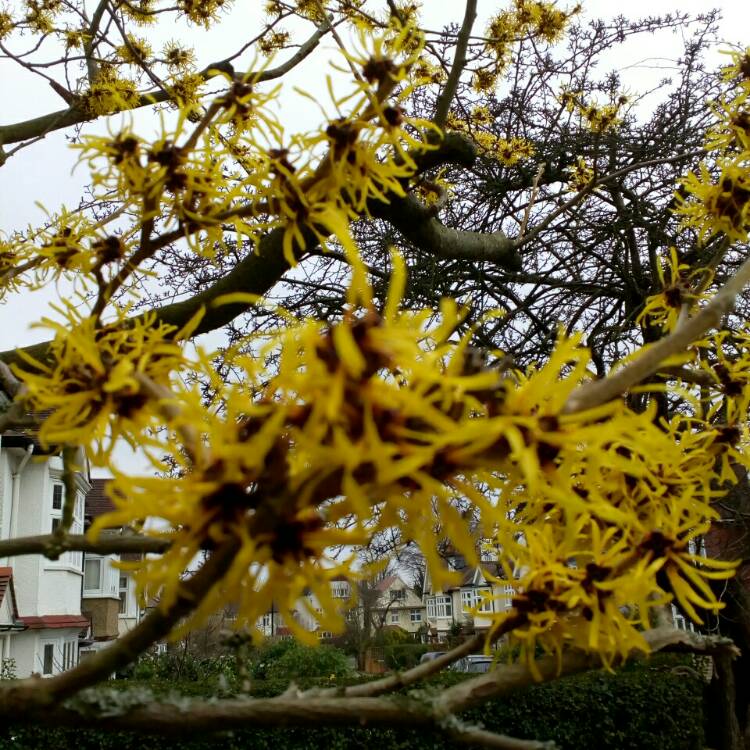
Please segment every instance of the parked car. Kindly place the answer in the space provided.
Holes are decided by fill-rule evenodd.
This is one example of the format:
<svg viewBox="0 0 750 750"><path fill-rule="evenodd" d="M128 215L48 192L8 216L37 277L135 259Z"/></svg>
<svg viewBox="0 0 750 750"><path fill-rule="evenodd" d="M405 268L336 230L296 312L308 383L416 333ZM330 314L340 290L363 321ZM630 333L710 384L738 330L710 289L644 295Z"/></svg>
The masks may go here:
<svg viewBox="0 0 750 750"><path fill-rule="evenodd" d="M494 660L494 656L479 654L477 655L467 655L453 664L451 668L454 671L466 673L487 673L491 668Z"/></svg>
<svg viewBox="0 0 750 750"><path fill-rule="evenodd" d="M435 659L445 654L445 651L434 651L432 652L427 652L423 654L420 658L420 663L424 663Z"/></svg>

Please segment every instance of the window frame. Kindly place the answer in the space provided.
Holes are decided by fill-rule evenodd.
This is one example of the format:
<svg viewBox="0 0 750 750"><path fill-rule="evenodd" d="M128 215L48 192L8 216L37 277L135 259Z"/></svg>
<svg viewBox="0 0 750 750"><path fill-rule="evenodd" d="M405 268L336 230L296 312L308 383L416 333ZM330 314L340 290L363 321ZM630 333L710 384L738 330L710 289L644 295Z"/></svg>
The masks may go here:
<svg viewBox="0 0 750 750"><path fill-rule="evenodd" d="M58 472L50 473L51 491L49 498L49 512L51 533L54 533L62 522L66 498L65 486ZM83 573L84 555L79 551L73 550L64 552L56 561L48 560L45 567L60 568L70 568ZM69 530L70 534L84 534L84 511L85 495L80 489L76 487L72 522ZM56 506L59 499L59 507Z"/></svg>
<svg viewBox="0 0 750 750"><path fill-rule="evenodd" d="M55 669L56 661L55 654L57 642L48 640L41 643L41 674L45 677L49 677L56 674ZM48 653L49 655L49 670L47 661Z"/></svg>
<svg viewBox="0 0 750 750"><path fill-rule="evenodd" d="M103 577L103 558L91 555L87 555L84 559L84 564L83 571L84 575L83 582L83 588L84 594L96 593L101 595L103 586L102 587ZM93 587L87 585L87 567L95 563L98 563L97 585Z"/></svg>
<svg viewBox="0 0 750 750"><path fill-rule="evenodd" d="M131 616L130 607L130 577L120 572L118 576L118 595L119 603L118 616L123 617L127 617ZM125 580L125 585L123 588L122 581Z"/></svg>

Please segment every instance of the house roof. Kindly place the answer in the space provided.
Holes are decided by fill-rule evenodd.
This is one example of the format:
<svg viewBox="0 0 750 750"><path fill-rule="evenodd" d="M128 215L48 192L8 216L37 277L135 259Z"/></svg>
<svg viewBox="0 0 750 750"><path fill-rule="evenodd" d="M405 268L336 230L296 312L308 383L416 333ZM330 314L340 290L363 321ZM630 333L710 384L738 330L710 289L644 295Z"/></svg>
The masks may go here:
<svg viewBox="0 0 750 750"><path fill-rule="evenodd" d="M115 510L115 505L107 493L107 487L111 483L111 479L93 478L91 481L91 489L87 494L85 500L85 515L93 520L104 514Z"/></svg>
<svg viewBox="0 0 750 750"><path fill-rule="evenodd" d="M42 616L28 616L19 618L22 623L26 625L29 629L51 629L74 628L81 630L88 627L90 623L89 618L82 615L44 615Z"/></svg>
<svg viewBox="0 0 750 750"><path fill-rule="evenodd" d="M376 584L376 589L382 592L388 590L393 583L400 578L396 575L391 575L384 578Z"/></svg>
<svg viewBox="0 0 750 750"><path fill-rule="evenodd" d="M85 500L85 514L87 521L91 521L107 513L114 511L116 507L109 495L108 491L108 487L112 480L108 478L91 478L91 488L87 494ZM119 555L120 559L124 561L137 561L142 559L143 555L137 552L126 552Z"/></svg>
<svg viewBox="0 0 750 750"><path fill-rule="evenodd" d="M462 577L460 582L449 587L445 590L453 590L462 587L466 587L474 585L474 581L477 571L483 574L488 574L495 577L505 577L502 568L499 562L493 561L483 561L477 566L469 566L459 571Z"/></svg>
<svg viewBox="0 0 750 750"><path fill-rule="evenodd" d="M13 569L10 567L0 567L0 606L7 595L9 597L11 616L15 622L19 619L13 579Z"/></svg>

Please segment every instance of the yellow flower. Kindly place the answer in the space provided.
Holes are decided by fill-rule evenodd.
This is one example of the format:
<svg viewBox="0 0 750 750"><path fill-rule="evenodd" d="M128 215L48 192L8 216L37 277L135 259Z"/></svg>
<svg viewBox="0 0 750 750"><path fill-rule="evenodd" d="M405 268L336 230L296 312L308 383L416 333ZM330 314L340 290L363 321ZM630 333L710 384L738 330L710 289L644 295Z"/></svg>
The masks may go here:
<svg viewBox="0 0 750 750"><path fill-rule="evenodd" d="M133 108L137 105L140 99L135 82L128 79L120 78L113 68L103 66L98 76L92 83L89 89L80 96L81 106L92 115L104 115Z"/></svg>
<svg viewBox="0 0 750 750"><path fill-rule="evenodd" d="M716 234L723 234L731 241L744 242L747 238L750 225L750 173L747 154L742 153L738 156L719 159L720 176L715 180L705 164L701 164L699 175L691 171L681 182L687 198L680 192L676 193L677 205L675 212L682 217L682 226L695 228L703 244Z"/></svg>
<svg viewBox="0 0 750 750"><path fill-rule="evenodd" d="M647 323L654 326L659 326L665 331L673 331L685 306L689 311L699 302L707 297L706 293L698 291L699 284L706 277L710 279L712 274L708 269L700 268L695 269L680 261L676 247L671 247L668 254L656 268L662 291L647 298L635 322L640 325Z"/></svg>
<svg viewBox="0 0 750 750"><path fill-rule="evenodd" d="M153 422L156 410L145 395L137 376L141 374L160 384L168 383L170 374L182 361L180 346L174 342L176 327L157 323L154 313L126 322L124 310L116 323L99 328L94 317L86 317L69 301L63 308L55 308L62 318L60 322L44 318L40 325L52 329L56 335L50 345L49 360L39 361L21 352L26 368L14 367L27 389L26 401L30 409L46 413L38 434L44 446L67 444L92 445L92 459L102 463L108 458L118 437L134 445L144 439L140 427Z"/></svg>

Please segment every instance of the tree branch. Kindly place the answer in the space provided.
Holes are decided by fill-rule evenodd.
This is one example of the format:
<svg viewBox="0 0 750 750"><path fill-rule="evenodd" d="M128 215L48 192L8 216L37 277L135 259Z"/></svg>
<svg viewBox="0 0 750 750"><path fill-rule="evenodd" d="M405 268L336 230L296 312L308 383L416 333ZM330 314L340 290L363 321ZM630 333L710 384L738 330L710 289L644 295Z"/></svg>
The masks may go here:
<svg viewBox="0 0 750 750"><path fill-rule="evenodd" d="M51 534L0 540L0 558L40 554L53 561L66 551L81 551L89 553L103 555L129 553L156 554L165 552L171 544L170 540L131 534L102 534L98 540L93 541L84 535L67 535L63 538L59 538Z"/></svg>
<svg viewBox="0 0 750 750"><path fill-rule="evenodd" d="M302 692L292 687L276 698L239 698L210 703L182 698L160 702L142 691L132 695L118 691L116 700L108 700L101 690L82 694L62 706L34 700L26 704L4 700L0 690L0 716L20 722L60 726L91 726L109 730L143 731L174 735L253 727L296 726L316 726L326 724L432 727L446 730L462 741L507 750L538 750L551 747L550 743L517 740L463 725L455 714L479 703L534 683L535 679L527 666L520 664L498 666L490 672L465 681L427 700L420 696L376 697L347 695L329 696L314 690ZM665 628L647 632L645 636L653 651L678 651L736 656L739 652L730 639L716 636L706 636ZM543 679L550 679L602 666L598 656L576 652L567 652L559 663L554 657L545 657L536 662ZM45 681L29 680L23 682L40 693L61 677Z"/></svg>
<svg viewBox="0 0 750 750"><path fill-rule="evenodd" d="M91 114L76 107L72 107L35 118L0 127L0 145L13 143L42 136L54 131L95 119ZM309 39L299 47L296 53L281 65L263 71L256 75L248 73L247 78L255 84L281 78L306 58L317 46L320 40L331 27L330 21L326 21L320 25ZM141 95L132 110L170 100L169 93L161 89L156 89ZM208 65L199 73L206 81L223 72L235 73L230 63L231 57ZM101 3L102 9L107 3Z"/></svg>
<svg viewBox="0 0 750 750"><path fill-rule="evenodd" d="M493 263L511 271L521 270L521 259L515 248L515 243L501 231L486 233L458 230L446 226L434 217L429 207L425 206L412 194L405 197L392 197L389 204L381 204L373 208L372 214L388 221L402 233L405 238L422 250L443 259L459 259Z"/></svg>
<svg viewBox="0 0 750 750"><path fill-rule="evenodd" d="M262 237L255 250L236 264L232 270L205 290L187 299L154 309L158 319L179 329L202 307L206 307L206 313L195 331L195 336L221 327L250 309L251 305L243 302L217 306L210 305L217 296L238 292L262 295L269 291L290 267L284 256L283 245L284 227L278 227ZM444 251L465 252L471 254L502 264L503 252L504 240L500 236L453 230L440 224L416 199L409 200L409 207L401 207L397 196L389 196L390 206L374 200L368 205L368 211L374 215L381 210L392 211L394 225L399 226L410 239L426 252ZM436 149L428 150L416 156L417 174L443 164L470 165L475 157L475 149L463 135L449 134ZM300 259L318 248L319 242L312 230L306 229L302 231L305 244L304 252L297 252ZM49 342L41 343L23 348L24 352L41 361L45 358ZM0 359L6 363L24 364L16 350L0 351ZM162 247L167 241L163 237L152 240L152 247ZM177 241L183 236L179 232L169 237L170 241ZM512 265L514 256L504 261Z"/></svg>
<svg viewBox="0 0 750 750"><path fill-rule="evenodd" d="M454 59L449 75L437 101L433 122L440 128L444 127L452 101L456 93L461 74L466 66L466 55L469 39L473 25L476 19L477 0L467 0L463 22L457 37Z"/></svg>
<svg viewBox="0 0 750 750"><path fill-rule="evenodd" d="M686 320L673 332L647 348L642 349L640 356L602 380L593 381L580 386L570 395L563 409L563 413L574 413L598 406L617 397L659 370L659 366L666 358L683 351L703 334L720 323L722 317L733 309L737 296L750 281L750 258L743 263L736 273L697 314Z"/></svg>
<svg viewBox="0 0 750 750"><path fill-rule="evenodd" d="M498 668L444 690L436 700L436 708L445 715L452 714L483 702L490 698L504 695L537 682L527 664L517 663ZM731 639L718 636L704 636L671 628L658 628L643 634L652 652L669 651L706 654L725 653L738 657L739 651ZM599 655L579 651L569 651L559 660L551 655L535 661L535 666L543 682L599 667L603 664ZM643 652L633 652L629 658L639 658L643 656Z"/></svg>

